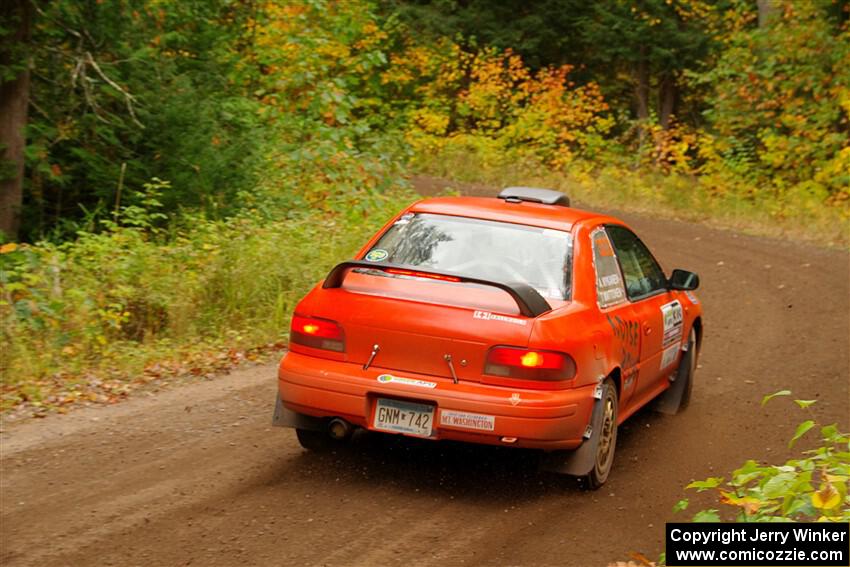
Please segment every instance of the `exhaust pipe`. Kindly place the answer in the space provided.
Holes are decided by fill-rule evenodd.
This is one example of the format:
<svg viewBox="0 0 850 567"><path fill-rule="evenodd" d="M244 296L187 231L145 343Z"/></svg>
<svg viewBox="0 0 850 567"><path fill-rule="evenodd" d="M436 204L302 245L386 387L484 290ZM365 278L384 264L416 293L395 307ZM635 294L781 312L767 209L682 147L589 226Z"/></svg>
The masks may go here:
<svg viewBox="0 0 850 567"><path fill-rule="evenodd" d="M333 418L328 425L328 432L331 438L335 440L344 440L350 436L353 428L348 422L340 418Z"/></svg>

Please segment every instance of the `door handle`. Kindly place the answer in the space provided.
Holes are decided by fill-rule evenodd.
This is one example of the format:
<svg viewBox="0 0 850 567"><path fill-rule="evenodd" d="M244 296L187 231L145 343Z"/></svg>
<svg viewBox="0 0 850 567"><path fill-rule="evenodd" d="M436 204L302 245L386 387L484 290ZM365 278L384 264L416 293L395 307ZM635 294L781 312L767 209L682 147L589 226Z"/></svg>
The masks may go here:
<svg viewBox="0 0 850 567"><path fill-rule="evenodd" d="M652 331L652 328L650 324L648 323L644 323L644 334L646 335L650 335Z"/></svg>

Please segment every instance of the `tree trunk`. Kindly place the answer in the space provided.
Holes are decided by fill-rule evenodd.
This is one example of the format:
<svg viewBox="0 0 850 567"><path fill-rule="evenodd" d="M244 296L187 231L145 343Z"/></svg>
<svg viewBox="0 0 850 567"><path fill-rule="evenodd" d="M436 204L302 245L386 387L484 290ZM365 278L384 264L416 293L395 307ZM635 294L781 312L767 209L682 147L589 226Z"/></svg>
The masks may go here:
<svg viewBox="0 0 850 567"><path fill-rule="evenodd" d="M23 196L24 158L25 138L24 131L27 121L30 79L29 63L24 61L24 65L15 78L0 84L0 147L2 151L0 158L2 165L0 176L0 231L9 239L16 239L20 226L20 212ZM0 66L20 65L23 59L28 57L27 45L29 41L32 19L31 6L29 0L4 0L0 6L0 20L13 23L14 27L8 34L0 39Z"/></svg>
<svg viewBox="0 0 850 567"><path fill-rule="evenodd" d="M649 118L649 74L648 65L644 53L644 48L640 47L641 55L636 68L635 95L636 110L638 119L643 120Z"/></svg>
<svg viewBox="0 0 850 567"><path fill-rule="evenodd" d="M757 0L758 16L758 27L763 28L767 27L770 21L775 14L776 8L776 4L775 0Z"/></svg>
<svg viewBox="0 0 850 567"><path fill-rule="evenodd" d="M645 48L641 45L640 52L640 56L635 71L635 98L636 112L638 120L637 128L638 138L638 150L636 154L636 162L635 167L637 167L643 154L646 138L646 122L649 117L649 70L647 61L645 55Z"/></svg>
<svg viewBox="0 0 850 567"><path fill-rule="evenodd" d="M661 82L659 96L659 117L661 126L666 131L669 127L671 118L675 113L678 94L678 90L675 77L672 75L665 75Z"/></svg>

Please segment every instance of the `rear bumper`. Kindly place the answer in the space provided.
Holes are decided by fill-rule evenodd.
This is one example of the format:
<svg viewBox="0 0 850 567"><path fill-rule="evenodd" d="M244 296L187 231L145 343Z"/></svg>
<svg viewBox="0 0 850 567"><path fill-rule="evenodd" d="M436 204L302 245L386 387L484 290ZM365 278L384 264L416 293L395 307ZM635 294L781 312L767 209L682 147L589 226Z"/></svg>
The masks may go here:
<svg viewBox="0 0 850 567"><path fill-rule="evenodd" d="M514 389L465 381L455 384L448 379L378 368L363 370L360 365L330 360L289 352L281 360L278 373L280 398L287 409L315 417L341 417L358 426L371 429L376 401L379 397L431 404L435 406L434 427L430 438L551 450L574 449L581 444L593 407L593 386L555 391ZM492 431L440 423L444 410L492 416ZM384 373L435 383L433 388L395 382L379 382L377 378ZM517 440L509 443L504 438Z"/></svg>

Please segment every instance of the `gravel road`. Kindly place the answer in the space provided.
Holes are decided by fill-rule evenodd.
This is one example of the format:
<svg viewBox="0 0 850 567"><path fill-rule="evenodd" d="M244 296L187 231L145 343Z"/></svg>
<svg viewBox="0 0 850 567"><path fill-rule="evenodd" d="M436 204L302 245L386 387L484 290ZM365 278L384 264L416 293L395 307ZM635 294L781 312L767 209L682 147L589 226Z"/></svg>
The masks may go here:
<svg viewBox="0 0 850 567"><path fill-rule="evenodd" d="M438 565L604 565L638 551L654 559L663 547L664 522L675 518L671 511L689 480L727 473L748 458L777 462L792 456L785 445L804 414L786 399L760 407L761 396L788 387L797 397L819 400L810 411L818 421L850 427L850 256L845 252L711 229L704 226L623 214L656 253L667 270L677 267L698 271L703 282L699 295L705 306L705 341L690 408L679 416L662 416L643 410L624 424L610 481L598 492L582 492L573 481L535 471L535 454L517 450L438 443L368 434L333 454L315 455L301 450L292 431L270 427L275 387L275 365L256 366L208 381L135 396L122 404L5 425L0 437L0 563L5 566L168 565Z"/></svg>

